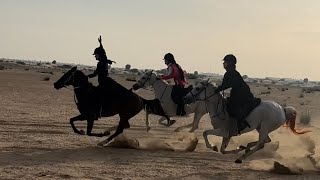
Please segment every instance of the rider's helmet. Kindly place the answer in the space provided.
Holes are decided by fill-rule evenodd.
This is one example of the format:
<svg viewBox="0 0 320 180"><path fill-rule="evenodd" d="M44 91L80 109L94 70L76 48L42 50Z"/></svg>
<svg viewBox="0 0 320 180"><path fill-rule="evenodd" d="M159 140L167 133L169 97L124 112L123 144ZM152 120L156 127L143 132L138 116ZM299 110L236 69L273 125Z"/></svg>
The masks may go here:
<svg viewBox="0 0 320 180"><path fill-rule="evenodd" d="M165 54L165 55L163 60L167 60L170 61L175 60L173 54L169 53Z"/></svg>
<svg viewBox="0 0 320 180"><path fill-rule="evenodd" d="M226 55L223 59L223 61L229 62L227 63L229 64L233 64L234 66L237 62L237 61L236 57L232 54L230 54Z"/></svg>
<svg viewBox="0 0 320 180"><path fill-rule="evenodd" d="M97 47L94 51L93 55L97 54L100 55L106 55L106 53L103 47L99 46L101 47Z"/></svg>

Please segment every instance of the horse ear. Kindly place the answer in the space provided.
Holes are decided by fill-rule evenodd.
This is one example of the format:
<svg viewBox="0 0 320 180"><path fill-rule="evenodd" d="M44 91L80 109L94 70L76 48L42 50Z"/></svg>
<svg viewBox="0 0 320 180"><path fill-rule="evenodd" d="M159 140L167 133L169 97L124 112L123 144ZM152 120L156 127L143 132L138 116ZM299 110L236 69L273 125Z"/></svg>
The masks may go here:
<svg viewBox="0 0 320 180"><path fill-rule="evenodd" d="M72 67L71 71L74 72L77 70L77 66L73 66L75 67Z"/></svg>
<svg viewBox="0 0 320 180"><path fill-rule="evenodd" d="M206 81L206 84L209 84L210 79L209 77Z"/></svg>

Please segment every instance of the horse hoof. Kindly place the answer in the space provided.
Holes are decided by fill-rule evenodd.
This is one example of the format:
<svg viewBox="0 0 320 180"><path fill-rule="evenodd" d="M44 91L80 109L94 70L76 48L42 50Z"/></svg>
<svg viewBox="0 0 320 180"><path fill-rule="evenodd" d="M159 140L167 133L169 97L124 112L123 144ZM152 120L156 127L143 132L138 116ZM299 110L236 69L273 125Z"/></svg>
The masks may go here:
<svg viewBox="0 0 320 180"><path fill-rule="evenodd" d="M79 133L81 135L85 135L85 131L84 130L80 130Z"/></svg>
<svg viewBox="0 0 320 180"><path fill-rule="evenodd" d="M242 160L238 159L234 162L238 164L242 163Z"/></svg>
<svg viewBox="0 0 320 180"><path fill-rule="evenodd" d="M237 148L240 150L245 150L247 148L245 146L241 145Z"/></svg>
<svg viewBox="0 0 320 180"><path fill-rule="evenodd" d="M211 146L211 149L216 152L218 152L218 147L216 146Z"/></svg>
<svg viewBox="0 0 320 180"><path fill-rule="evenodd" d="M179 132L180 130L181 129L177 128L173 131L175 132Z"/></svg>
<svg viewBox="0 0 320 180"><path fill-rule="evenodd" d="M169 125L168 123L168 127L169 127L176 123L176 120L170 120Z"/></svg>
<svg viewBox="0 0 320 180"><path fill-rule="evenodd" d="M104 146L104 143L102 142L100 142L96 145L100 146Z"/></svg>
<svg viewBox="0 0 320 180"><path fill-rule="evenodd" d="M147 127L147 132L149 132L151 128L152 127Z"/></svg>

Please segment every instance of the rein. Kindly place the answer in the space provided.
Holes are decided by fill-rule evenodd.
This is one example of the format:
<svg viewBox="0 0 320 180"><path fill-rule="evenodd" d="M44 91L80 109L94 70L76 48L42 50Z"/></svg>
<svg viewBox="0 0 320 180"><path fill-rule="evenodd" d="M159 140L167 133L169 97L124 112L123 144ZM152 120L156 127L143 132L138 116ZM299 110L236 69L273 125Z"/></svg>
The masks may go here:
<svg viewBox="0 0 320 180"><path fill-rule="evenodd" d="M222 120L225 120L225 118L222 118L218 117L222 114L225 115L225 110L224 112L225 106L225 104L223 102L223 96L220 97L218 101L218 103L216 107L216 111L217 113L219 106L221 100L222 104L222 111L212 116L210 114L208 110L208 107L207 102L210 101L209 99L218 93L214 93L209 96L207 96L207 94L206 85L200 82L203 86L203 90L202 88L197 94L193 94L191 90L190 93L196 102L197 101L204 101L205 103L206 110L209 114L210 118L216 118L216 117ZM196 96L197 96L203 91L205 91L205 98L203 99L197 99ZM223 93L224 95L224 90Z"/></svg>

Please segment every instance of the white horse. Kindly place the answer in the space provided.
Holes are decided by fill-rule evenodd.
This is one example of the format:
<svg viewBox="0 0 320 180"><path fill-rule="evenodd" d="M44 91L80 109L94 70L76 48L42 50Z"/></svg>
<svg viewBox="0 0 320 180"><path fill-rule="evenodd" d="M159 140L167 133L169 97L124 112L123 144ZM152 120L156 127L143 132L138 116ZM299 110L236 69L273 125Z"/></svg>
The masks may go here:
<svg viewBox="0 0 320 180"><path fill-rule="evenodd" d="M197 101L201 101L206 103L205 107L209 114L211 119L211 123L214 129L204 131L203 134L207 148L211 148L216 151L218 151L217 146L209 143L208 139L208 135L214 135L223 137L220 152L224 154L237 153L245 149L245 154L239 158L234 162L240 163L255 152L263 148L265 143L272 142L268 134L278 128L285 123L286 125L290 127L291 131L296 134L303 134L311 131L308 130L295 129L296 110L292 107L283 107L273 101L263 101L245 118L250 126L239 133L243 134L256 129L259 134L259 141L247 143L247 147L241 146L237 149L229 151L225 150L232 136L237 136L237 121L229 116L226 111L225 100L221 93L215 93L216 85L208 80L200 81L184 98L185 102L188 103Z"/></svg>
<svg viewBox="0 0 320 180"><path fill-rule="evenodd" d="M171 97L171 93L173 88L173 85L169 84L165 81L161 80L152 70L141 75L140 79L132 86L134 90L136 90L140 88L146 88L150 86L152 87L155 93L155 97L160 100L161 105L165 113L170 117L176 116L176 110L177 106L173 101ZM185 105L185 110L187 115L188 114L194 113L194 118L193 123L178 128L174 131L179 131L185 128L193 127L189 131L192 132L198 128L198 125L200 120L203 115L207 113L205 109L205 103L203 102L196 102L189 105ZM148 112L146 115L146 121L147 131L149 131L150 130L150 126L148 118ZM163 116L160 120L159 118L159 123L166 119Z"/></svg>

